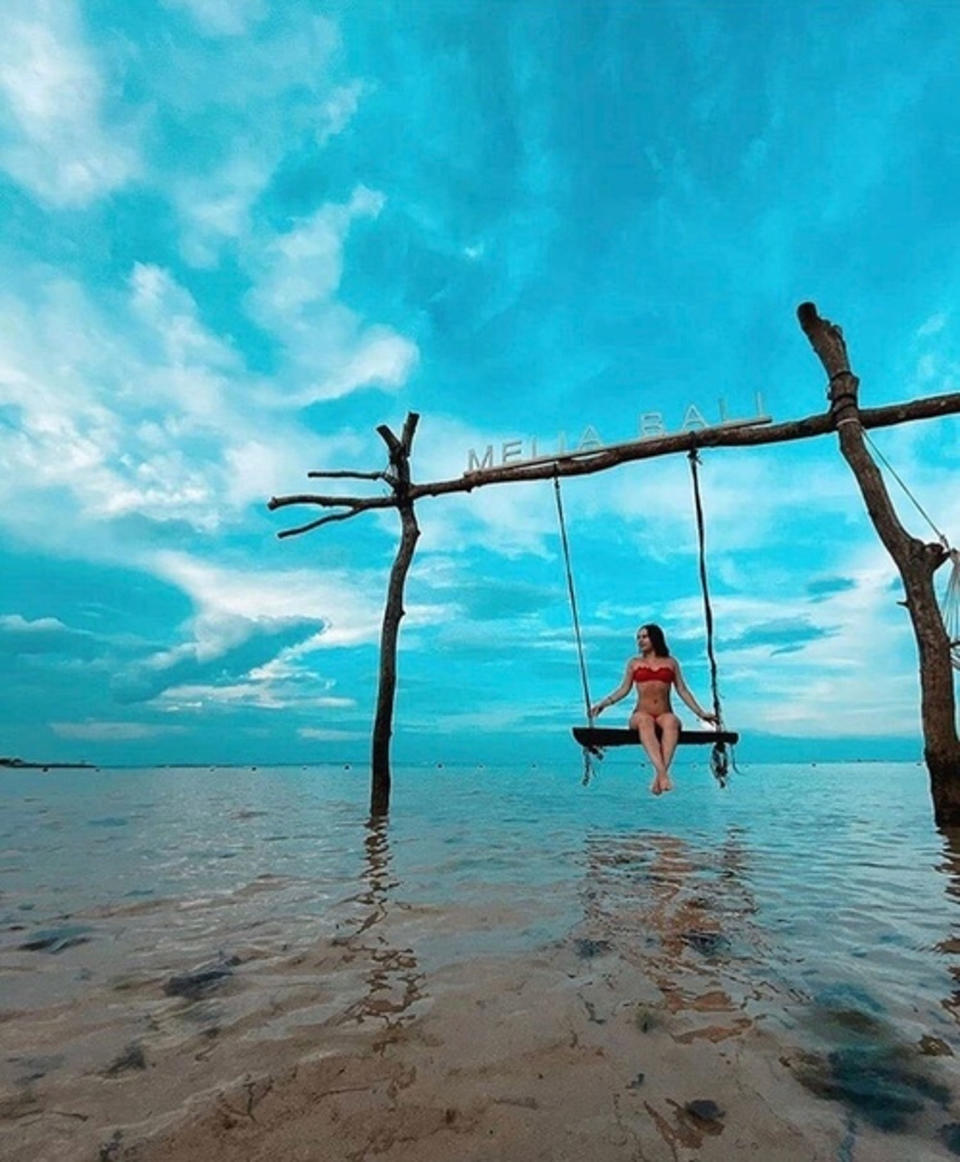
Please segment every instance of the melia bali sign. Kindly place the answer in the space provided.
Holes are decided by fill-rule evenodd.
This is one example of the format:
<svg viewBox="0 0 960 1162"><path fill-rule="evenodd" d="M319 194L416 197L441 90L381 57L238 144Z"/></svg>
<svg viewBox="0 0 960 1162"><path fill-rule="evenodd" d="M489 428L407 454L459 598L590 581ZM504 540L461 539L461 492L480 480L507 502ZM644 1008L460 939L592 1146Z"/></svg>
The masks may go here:
<svg viewBox="0 0 960 1162"><path fill-rule="evenodd" d="M466 473L499 467L554 460L560 457L589 453L625 443L636 443L670 434L726 427L738 427L771 422L771 417L764 414L762 394L756 391L755 398L756 414L750 417L731 419L728 414L724 398L718 400L719 419L711 424L696 404L691 403L684 409L679 427L668 429L663 411L648 411L638 414L638 435L629 441L618 441L616 445L608 445L601 438L596 428L588 423L578 442L568 444L566 433L562 431L558 433L552 450L538 445L538 437L532 437L528 442L518 438L503 441L499 446L499 460L495 459L497 447L492 443L487 445L481 458L473 448L469 449Z"/></svg>

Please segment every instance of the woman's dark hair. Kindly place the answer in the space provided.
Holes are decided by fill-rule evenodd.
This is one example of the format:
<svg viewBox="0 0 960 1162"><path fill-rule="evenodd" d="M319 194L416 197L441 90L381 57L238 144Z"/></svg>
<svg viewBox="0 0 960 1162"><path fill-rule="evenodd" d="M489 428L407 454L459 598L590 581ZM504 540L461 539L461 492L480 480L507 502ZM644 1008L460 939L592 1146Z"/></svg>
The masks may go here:
<svg viewBox="0 0 960 1162"><path fill-rule="evenodd" d="M645 624L639 628L646 630L656 655L662 657L669 657L670 653L663 631L657 624Z"/></svg>

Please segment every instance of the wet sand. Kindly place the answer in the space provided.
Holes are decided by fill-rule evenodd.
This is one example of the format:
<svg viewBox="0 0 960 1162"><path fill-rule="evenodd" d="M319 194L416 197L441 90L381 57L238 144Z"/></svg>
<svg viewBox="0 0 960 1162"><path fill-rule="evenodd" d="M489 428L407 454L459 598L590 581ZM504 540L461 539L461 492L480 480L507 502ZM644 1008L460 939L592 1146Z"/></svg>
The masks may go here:
<svg viewBox="0 0 960 1162"><path fill-rule="evenodd" d="M118 963L107 985L72 1000L0 1015L0 1159L21 1162L249 1162L515 1160L677 1161L740 1158L884 1162L955 1158L960 1148L957 1059L942 1038L898 1032L841 1005L811 1016L808 998L792 998L729 952L731 940L762 940L751 927L749 900L739 914L726 893L722 921L713 900L681 891L680 881L666 874L642 907L604 887L603 856L598 856L584 920L563 940L511 956L478 956L444 964L420 952L437 936L478 925L478 918L448 910L390 904L375 882L350 930L299 949L253 945L164 976L148 964ZM837 1056L813 1050L803 1022L836 1023L863 1059L851 1073ZM59 953L75 957L81 973L83 946Z"/></svg>

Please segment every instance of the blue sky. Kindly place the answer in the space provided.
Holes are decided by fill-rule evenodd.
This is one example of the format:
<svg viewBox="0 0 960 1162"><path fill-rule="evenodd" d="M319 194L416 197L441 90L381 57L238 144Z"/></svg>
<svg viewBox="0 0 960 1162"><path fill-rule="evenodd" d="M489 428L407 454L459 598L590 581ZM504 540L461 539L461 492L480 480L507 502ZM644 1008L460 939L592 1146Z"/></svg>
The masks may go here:
<svg viewBox="0 0 960 1162"><path fill-rule="evenodd" d="M269 496L305 490L310 468L373 470L385 465L376 425L420 411L413 472L419 481L458 476L487 444L577 442L589 424L607 444L636 437L641 414L656 410L673 431L691 403L709 417L753 414L757 394L778 422L822 410L825 379L794 319L805 298L845 327L865 406L957 390L960 145L959 9L944 3L634 3L195 0L7 0L0 54L0 544L0 753L112 763L362 760L368 754L383 595L399 532L395 514L369 514L282 542L274 534L312 513L266 511ZM706 453L702 472L722 686L728 721L744 733L744 757L919 755L916 652L895 578L832 437L797 444ZM550 486L505 486L424 502L402 633L395 753L401 762L578 758L565 733L583 709ZM638 463L567 483L564 494L594 697L617 685L638 623L660 621L696 693L709 697L688 471L684 457ZM885 429L873 437L947 533L960 538L955 419ZM928 533L912 509L900 507L912 532Z"/></svg>

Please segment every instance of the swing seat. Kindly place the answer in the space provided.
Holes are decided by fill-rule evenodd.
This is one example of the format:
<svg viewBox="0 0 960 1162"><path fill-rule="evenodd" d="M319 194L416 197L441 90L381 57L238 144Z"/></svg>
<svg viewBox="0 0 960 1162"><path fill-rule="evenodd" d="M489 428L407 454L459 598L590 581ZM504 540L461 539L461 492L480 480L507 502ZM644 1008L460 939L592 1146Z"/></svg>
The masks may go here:
<svg viewBox="0 0 960 1162"><path fill-rule="evenodd" d="M637 731L626 728L609 728L581 726L572 728L573 737L583 747L594 752L611 746L640 745L640 740ZM709 744L720 743L735 744L740 740L737 732L707 730L686 731L682 730L679 736L679 744ZM658 726L657 731L658 738L661 733Z"/></svg>

